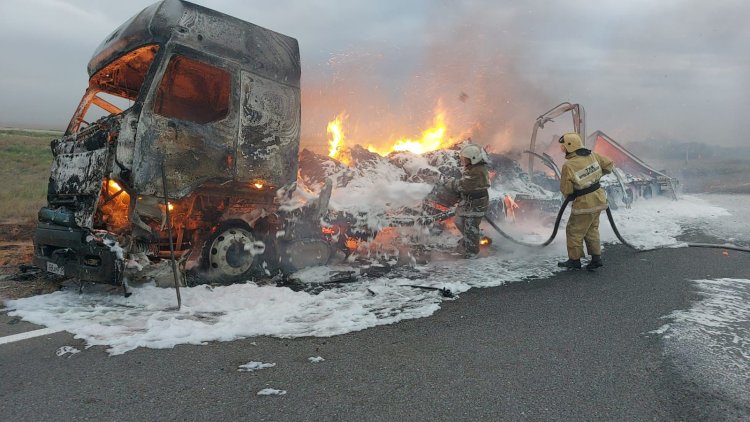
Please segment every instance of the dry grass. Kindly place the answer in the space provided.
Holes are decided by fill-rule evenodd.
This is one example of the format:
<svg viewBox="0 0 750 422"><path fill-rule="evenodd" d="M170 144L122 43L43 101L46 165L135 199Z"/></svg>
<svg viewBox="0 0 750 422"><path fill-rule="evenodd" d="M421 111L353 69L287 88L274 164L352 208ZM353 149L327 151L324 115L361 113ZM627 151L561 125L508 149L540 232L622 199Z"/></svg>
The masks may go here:
<svg viewBox="0 0 750 422"><path fill-rule="evenodd" d="M17 129L0 129L0 299L12 299L55 291L59 289L59 281L48 279L41 273L20 271L19 264L30 264L33 251L31 240L38 210L46 203L47 186L52 158L49 142L62 134L48 131L29 131Z"/></svg>
<svg viewBox="0 0 750 422"><path fill-rule="evenodd" d="M50 148L50 141L60 135L50 132L28 131L13 129L0 129L0 182L0 220L8 220L21 221L35 220L38 211L46 202L46 193L52 156Z"/></svg>

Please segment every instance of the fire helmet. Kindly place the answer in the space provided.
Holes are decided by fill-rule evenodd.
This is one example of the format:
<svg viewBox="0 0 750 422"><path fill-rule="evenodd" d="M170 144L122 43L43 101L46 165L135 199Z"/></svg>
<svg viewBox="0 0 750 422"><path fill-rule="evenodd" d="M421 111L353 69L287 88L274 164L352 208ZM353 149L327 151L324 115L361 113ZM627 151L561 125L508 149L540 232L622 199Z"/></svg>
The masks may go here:
<svg viewBox="0 0 750 422"><path fill-rule="evenodd" d="M483 161L485 157L483 149L478 145L469 143L464 146L459 152L459 156L468 160L470 164L474 165L479 163Z"/></svg>
<svg viewBox="0 0 750 422"><path fill-rule="evenodd" d="M563 145L567 153L572 153L579 149L584 148L581 138L579 134L572 132L574 133L567 133L559 138L558 142Z"/></svg>

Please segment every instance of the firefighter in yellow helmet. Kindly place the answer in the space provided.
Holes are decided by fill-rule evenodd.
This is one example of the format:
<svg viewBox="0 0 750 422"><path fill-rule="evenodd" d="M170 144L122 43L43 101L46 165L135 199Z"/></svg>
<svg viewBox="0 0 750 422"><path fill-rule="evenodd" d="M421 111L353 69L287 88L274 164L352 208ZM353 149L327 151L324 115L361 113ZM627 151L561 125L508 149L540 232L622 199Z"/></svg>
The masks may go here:
<svg viewBox="0 0 750 422"><path fill-rule="evenodd" d="M479 226L488 209L489 201L488 189L490 185L485 153L481 147L472 143L467 143L459 152L460 160L464 168L462 177L451 180L445 186L460 195L460 200L456 208L455 224L463 236L459 243L458 251L467 259L478 254L480 249L481 232Z"/></svg>
<svg viewBox="0 0 750 422"><path fill-rule="evenodd" d="M565 155L566 161L562 167L560 181L560 189L563 195L567 197L574 195L571 214L566 227L568 261L559 262L557 266L575 269L581 269L581 259L584 255L583 244L585 240L587 252L592 256L590 262L586 265L586 269L594 269L602 266L599 226L600 213L608 207L606 192L599 186L599 181L602 176L613 172L613 162L608 158L583 147L581 137L576 133L567 133L559 138L560 148Z"/></svg>

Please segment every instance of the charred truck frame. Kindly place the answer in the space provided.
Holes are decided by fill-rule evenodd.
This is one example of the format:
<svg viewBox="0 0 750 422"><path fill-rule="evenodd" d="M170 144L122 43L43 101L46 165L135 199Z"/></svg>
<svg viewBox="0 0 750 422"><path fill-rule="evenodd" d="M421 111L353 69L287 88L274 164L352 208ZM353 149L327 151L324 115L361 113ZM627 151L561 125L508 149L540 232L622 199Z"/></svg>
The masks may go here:
<svg viewBox="0 0 750 422"><path fill-rule="evenodd" d="M85 280L120 285L130 266L123 257L137 255L153 261L170 256L167 224L171 225L175 256L192 266L204 269L209 276L230 282L247 277L257 271L291 270L328 261L332 248L321 235L320 218L327 210L330 186L309 206L284 212L284 202L296 189L300 125L300 60L297 40L206 8L178 0L166 0L150 6L120 26L97 49L88 65L89 85L63 136L51 143L54 158L49 179L47 205L40 210L35 239L35 264L48 271ZM97 121L89 118L98 111Z"/></svg>
<svg viewBox="0 0 750 422"><path fill-rule="evenodd" d="M541 185L547 186L552 190L556 190L559 183L560 171L554 157L560 157L557 153L558 146L554 139L546 148L550 154L536 149L539 129L543 129L545 124L567 113L571 114L574 131L580 135L584 143L589 149L613 159L617 166L611 177L602 178L602 185L607 192L610 206L617 208L616 199L620 199L628 207L636 197L648 198L657 194L667 195L677 200L677 189L679 181L665 172L653 168L637 157L602 131L596 131L587 136L586 131L586 116L584 107L579 104L564 102L547 111L536 119L532 132L529 149L524 152L529 154L528 165L528 171L533 181ZM553 172L554 181L550 176L534 172L534 159L539 159ZM551 207L551 212L558 207ZM553 183L544 183L549 180Z"/></svg>

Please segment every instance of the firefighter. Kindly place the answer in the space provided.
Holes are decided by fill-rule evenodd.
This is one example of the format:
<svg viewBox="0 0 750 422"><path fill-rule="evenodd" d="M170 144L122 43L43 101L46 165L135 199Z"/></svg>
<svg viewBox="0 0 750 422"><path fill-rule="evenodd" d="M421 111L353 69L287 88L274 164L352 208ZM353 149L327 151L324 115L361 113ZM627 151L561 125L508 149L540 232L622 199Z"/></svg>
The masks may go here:
<svg viewBox="0 0 750 422"><path fill-rule="evenodd" d="M459 195L461 200L457 203L455 223L463 237L459 242L458 251L465 258L471 258L479 253L481 234L479 226L488 209L489 203L488 189L490 185L485 153L481 147L472 143L467 143L459 152L460 161L463 166L462 177L453 179L446 183L446 187Z"/></svg>
<svg viewBox="0 0 750 422"><path fill-rule="evenodd" d="M571 214L566 227L568 261L559 262L557 266L574 269L581 269L581 259L584 255L583 245L585 241L587 251L591 255L591 259L585 268L592 269L602 266L599 226L600 213L607 208L607 197L605 192L599 185L600 178L605 174L610 174L613 170L613 163L610 159L583 147L581 137L576 133L567 133L558 139L561 151L565 154L566 161L562 167L560 181L560 190L565 197L574 196Z"/></svg>

